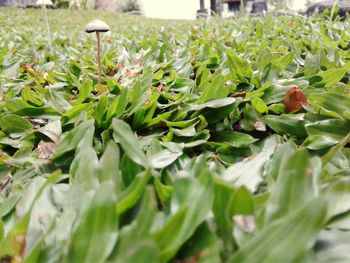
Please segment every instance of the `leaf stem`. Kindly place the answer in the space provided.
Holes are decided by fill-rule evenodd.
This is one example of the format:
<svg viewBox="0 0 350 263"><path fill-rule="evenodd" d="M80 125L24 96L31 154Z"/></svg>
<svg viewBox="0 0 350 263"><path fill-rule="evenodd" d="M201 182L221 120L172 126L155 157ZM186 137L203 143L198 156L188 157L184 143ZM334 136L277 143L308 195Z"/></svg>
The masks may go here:
<svg viewBox="0 0 350 263"><path fill-rule="evenodd" d="M100 52L101 54L100 45L100 32L96 31L97 39L97 48L98 64L98 93L100 94L101 78L102 71L101 60L101 56Z"/></svg>
<svg viewBox="0 0 350 263"><path fill-rule="evenodd" d="M336 154L339 151L348 143L350 142L350 131L337 145L330 149L328 153L327 153L321 158L323 166L327 164Z"/></svg>

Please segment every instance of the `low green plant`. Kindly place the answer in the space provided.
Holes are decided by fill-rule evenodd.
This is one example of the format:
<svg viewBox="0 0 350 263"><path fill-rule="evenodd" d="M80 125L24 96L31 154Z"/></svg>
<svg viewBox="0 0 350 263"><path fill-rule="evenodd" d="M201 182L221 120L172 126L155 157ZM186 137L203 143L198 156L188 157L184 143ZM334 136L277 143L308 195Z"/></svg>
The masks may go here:
<svg viewBox="0 0 350 263"><path fill-rule="evenodd" d="M349 261L350 163L349 137L350 132L349 41L349 19L331 21L321 16L271 16L244 18L233 20L168 21L80 10L47 10L52 36L52 52L50 52L41 10L0 9L0 81L1 85L0 116L0 257L1 261L50 262L229 262L235 263L342 262ZM85 24L93 18L103 19L110 26L111 34L102 37L102 84L108 88L100 95L95 88L98 81L95 41L84 33Z"/></svg>

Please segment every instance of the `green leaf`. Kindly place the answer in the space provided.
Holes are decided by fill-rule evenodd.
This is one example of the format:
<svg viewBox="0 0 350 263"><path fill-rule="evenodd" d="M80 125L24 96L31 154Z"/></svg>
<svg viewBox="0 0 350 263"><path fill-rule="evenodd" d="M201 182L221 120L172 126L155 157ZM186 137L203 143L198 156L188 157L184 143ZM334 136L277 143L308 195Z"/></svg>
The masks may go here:
<svg viewBox="0 0 350 263"><path fill-rule="evenodd" d="M263 71L267 65L271 63L272 59L272 55L270 50L268 49L264 49L260 54L258 58L258 66L260 71Z"/></svg>
<svg viewBox="0 0 350 263"><path fill-rule="evenodd" d="M251 191L255 191L259 184L263 180L262 175L262 169L265 164L269 159L269 158L274 152L277 146L277 142L275 137L270 137L264 141L263 147L261 151L257 154L251 157L240 162L238 162L229 167L224 171L223 178L226 181L231 183L237 187L244 186Z"/></svg>
<svg viewBox="0 0 350 263"><path fill-rule="evenodd" d="M341 68L329 69L330 70L320 72L318 75L322 77L322 79L321 84L322 84L327 88L333 87L336 84L340 81L349 70L350 68L350 64L348 64Z"/></svg>
<svg viewBox="0 0 350 263"><path fill-rule="evenodd" d="M113 129L116 134L118 137L119 142L125 152L129 157L132 160L136 163L141 165L146 168L150 165L149 164L145 154L141 149L138 144L138 140L137 138L131 129L130 126L123 121L118 119L114 119L112 123Z"/></svg>
<svg viewBox="0 0 350 263"><path fill-rule="evenodd" d="M158 262L158 258L159 250L158 245L150 238L150 234L151 228L154 222L157 209L156 199L154 195L154 190L150 187L145 189L145 193L144 193L140 207L137 212L137 215L134 221L128 226L121 229L116 246L110 258L111 261L116 262L124 263L125 262L135 262L135 260L142 260L143 258L135 259L135 257L139 255L138 253L145 254L146 258L149 256L152 260L149 262ZM151 253L148 253L143 249L146 245L151 251ZM130 261L131 258L134 261Z"/></svg>
<svg viewBox="0 0 350 263"><path fill-rule="evenodd" d="M166 149L165 149L150 157L150 161L152 168L156 169L160 169L164 168L168 166L177 160L183 153L181 152L172 152Z"/></svg>
<svg viewBox="0 0 350 263"><path fill-rule="evenodd" d="M92 103L82 103L84 104L80 104L76 106L75 106L66 112L65 112L63 116L63 120L64 122L68 122L75 121L73 120L78 117L83 113L92 110L93 106Z"/></svg>
<svg viewBox="0 0 350 263"><path fill-rule="evenodd" d="M261 98L255 98L252 100L252 104L258 112L262 113L266 113L268 112L268 108L265 103Z"/></svg>
<svg viewBox="0 0 350 263"><path fill-rule="evenodd" d="M233 131L220 131L214 133L212 139L217 142L221 143L225 143L233 147L244 147L249 145L253 143L258 140L247 134L242 133Z"/></svg>
<svg viewBox="0 0 350 263"><path fill-rule="evenodd" d="M309 135L309 137L305 140L303 145L310 149L317 150L329 147L336 144L346 136L350 131L349 125L349 121L333 119L324 120L305 125L306 130Z"/></svg>
<svg viewBox="0 0 350 263"><path fill-rule="evenodd" d="M94 121L90 120L80 124L80 125L68 132L64 134L64 135L56 147L56 152L61 154L68 151L75 150L78 146L83 141L91 145L92 145L92 142L94 130ZM81 139L84 138L83 140Z"/></svg>
<svg viewBox="0 0 350 263"><path fill-rule="evenodd" d="M266 222L270 222L285 216L292 211L295 211L301 204L306 203L316 197L318 189L318 185L314 186L314 182L318 178L313 178L312 165L307 152L305 149L300 149L287 160L282 163L283 167L280 168L276 183L271 190L271 194L268 202L266 206ZM321 166L319 158L317 163Z"/></svg>
<svg viewBox="0 0 350 263"><path fill-rule="evenodd" d="M106 181L110 181L114 182L115 190L116 192L120 192L124 187L120 170L119 171L120 153L119 147L112 141L109 141L103 154L99 162L98 168L98 172L99 180L101 183Z"/></svg>
<svg viewBox="0 0 350 263"><path fill-rule="evenodd" d="M294 57L294 52L289 52L288 54L284 55L281 56L276 59L274 59L273 63L279 70L283 70L287 68L287 67L293 63Z"/></svg>
<svg viewBox="0 0 350 263"><path fill-rule="evenodd" d="M350 182L349 178L345 177L339 177L341 178L337 178L328 184L326 188L322 189L322 196L324 196L329 204L327 214L327 218L330 219L333 217L344 213L350 211L350 207L349 203L350 197Z"/></svg>
<svg viewBox="0 0 350 263"><path fill-rule="evenodd" d="M0 119L0 126L3 131L7 133L18 133L30 131L32 128L32 124L24 118L14 114L5 114L7 115L3 115Z"/></svg>
<svg viewBox="0 0 350 263"><path fill-rule="evenodd" d="M297 262L312 246L316 241L317 235L324 225L326 214L326 204L324 200L320 199L316 199L293 211L292 211L290 215L267 225L242 247L237 253L232 256L228 262L237 263L274 263Z"/></svg>
<svg viewBox="0 0 350 263"><path fill-rule="evenodd" d="M283 134L288 134L299 137L306 137L307 135L305 128L304 114L283 114L285 115L278 116L272 115L268 115L263 118L263 121L273 130L278 133Z"/></svg>
<svg viewBox="0 0 350 263"><path fill-rule="evenodd" d="M26 102L22 100L18 99L14 99L12 100L8 100L5 105L8 111L15 114L22 116L59 116L61 115L57 111L50 107L34 107L30 105Z"/></svg>
<svg viewBox="0 0 350 263"><path fill-rule="evenodd" d="M106 120L109 122L114 118L120 118L124 112L127 104L127 92L125 89L121 94L114 99L107 112Z"/></svg>
<svg viewBox="0 0 350 263"><path fill-rule="evenodd" d="M0 217L4 217L5 216L12 211L18 201L21 197L23 193L20 191L12 191L12 192L5 200L0 203Z"/></svg>
<svg viewBox="0 0 350 263"><path fill-rule="evenodd" d="M150 176L150 174L149 173L145 171L137 175L136 177L124 192L121 193L118 197L117 211L118 215L122 214L126 211L134 206L138 201L141 197L149 180Z"/></svg>
<svg viewBox="0 0 350 263"><path fill-rule="evenodd" d="M246 187L242 186L236 190L233 195L231 200L229 201L232 203L231 207L233 216L234 215L252 215L254 212L254 210L253 195Z"/></svg>
<svg viewBox="0 0 350 263"><path fill-rule="evenodd" d="M105 262L108 256L111 252L117 239L118 223L118 217L115 210L115 204L116 200L113 196L114 185L109 182L104 182L97 191L94 198L89 207L83 216L81 223L77 227L72 236L68 254L66 260L68 262Z"/></svg>
<svg viewBox="0 0 350 263"><path fill-rule="evenodd" d="M30 221L31 212L35 203L41 195L44 190L50 185L55 184L59 178L61 174L60 172L55 172L50 175L40 187L40 189L35 193L32 201L22 218L20 218L10 230L0 243L0 258L7 256L11 256L13 257L20 256L23 251L25 247L25 241L27 229Z"/></svg>
<svg viewBox="0 0 350 263"><path fill-rule="evenodd" d="M97 155L93 148L89 147L84 149L83 151L78 152L73 161L70 168L70 173L74 179L74 182L82 188L82 191L86 191L97 188L99 183L98 182L97 171L98 173L98 160Z"/></svg>
<svg viewBox="0 0 350 263"><path fill-rule="evenodd" d="M97 124L101 125L103 120L104 120L106 112L107 105L108 101L108 99L105 95L105 97L102 97L97 104L95 109L94 112L94 117L97 123Z"/></svg>
<svg viewBox="0 0 350 263"><path fill-rule="evenodd" d="M307 54L306 58L305 56L304 72L306 76L310 76L316 74L320 71L320 57L319 55L315 55Z"/></svg>
<svg viewBox="0 0 350 263"><path fill-rule="evenodd" d="M213 211L217 229L218 236L223 240L224 244L223 251L224 249L226 257L232 254L234 247L234 239L232 234L233 230L233 221L232 219L234 210L230 206L234 201L233 196L235 192L235 189L227 183L218 180L214 180L214 196ZM232 202L228 202L228 200L232 200Z"/></svg>
<svg viewBox="0 0 350 263"><path fill-rule="evenodd" d="M163 205L167 203L169 199L170 199L173 192L173 187L163 184L162 183L156 176L154 179L154 183L157 194L160 200Z"/></svg>
<svg viewBox="0 0 350 263"><path fill-rule="evenodd" d="M248 62L248 61L236 55L233 51L228 49L226 52L227 52L228 64L232 75L234 79L234 80L239 81L245 83L247 83L247 79L251 78L253 73L249 63Z"/></svg>
<svg viewBox="0 0 350 263"><path fill-rule="evenodd" d="M221 98L223 99L219 99L211 100L202 104L197 104L191 105L190 110L197 111L207 108L215 108L213 109L224 107L232 104L236 102L238 100L234 98Z"/></svg>
<svg viewBox="0 0 350 263"><path fill-rule="evenodd" d="M342 114L350 109L350 97L339 94L331 93L321 93L319 94L314 94L310 95L310 99L313 101L312 105L317 108L322 108L326 110L327 111L333 112L338 116L345 116Z"/></svg>
<svg viewBox="0 0 350 263"><path fill-rule="evenodd" d="M188 192L183 198L183 203L179 209L174 215L170 217L162 228L155 232L153 236L157 243L161 248L160 258L162 262L165 262L172 258L188 238L192 236L197 227L204 221L211 209L213 198L213 188L210 174L207 171L203 170L199 179L193 181ZM170 236L169 233L173 233Z"/></svg>

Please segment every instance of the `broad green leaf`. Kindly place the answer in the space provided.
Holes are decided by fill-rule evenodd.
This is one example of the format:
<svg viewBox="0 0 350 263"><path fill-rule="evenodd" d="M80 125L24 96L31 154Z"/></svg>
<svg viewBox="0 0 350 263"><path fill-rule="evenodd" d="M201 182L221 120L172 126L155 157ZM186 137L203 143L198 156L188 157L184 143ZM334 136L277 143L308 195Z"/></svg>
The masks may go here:
<svg viewBox="0 0 350 263"><path fill-rule="evenodd" d="M227 50L228 65L229 65L231 72L232 75L236 81L240 81L245 82L252 77L253 72L247 60L238 56L231 50Z"/></svg>
<svg viewBox="0 0 350 263"><path fill-rule="evenodd" d="M220 131L214 133L212 139L217 142L220 143L225 143L233 147L244 147L249 145L253 143L258 140L247 134L242 133L233 131Z"/></svg>
<svg viewBox="0 0 350 263"><path fill-rule="evenodd" d="M341 68L331 69L318 73L318 75L322 77L322 79L321 83L327 88L329 88L333 86L340 81L349 70L350 68L350 64L347 65Z"/></svg>
<svg viewBox="0 0 350 263"><path fill-rule="evenodd" d="M108 99L105 95L105 97L102 97L97 104L95 109L94 112L94 117L96 121L97 124L101 125L103 120L104 120L106 113L106 109L108 101Z"/></svg>
<svg viewBox="0 0 350 263"><path fill-rule="evenodd" d="M24 118L14 114L6 114L8 115L3 115L0 119L0 126L3 131L7 133L18 133L30 131L32 128L32 124Z"/></svg>
<svg viewBox="0 0 350 263"><path fill-rule="evenodd" d="M92 103L85 103L75 106L63 114L63 119L65 123L74 122L75 118L79 117L82 113L90 111L93 107Z"/></svg>
<svg viewBox="0 0 350 263"><path fill-rule="evenodd" d="M265 174L273 180L276 181L279 175L283 173L282 170L284 167L289 158L295 153L296 147L290 143L284 143L276 149L276 150L271 157L268 163L265 165L264 170Z"/></svg>
<svg viewBox="0 0 350 263"><path fill-rule="evenodd" d="M206 171L202 171L201 176L192 182L189 191L184 198L184 202L176 213L168 219L164 226L153 234L154 239L161 248L160 258L162 262L171 259L188 238L192 236L197 227L205 220L212 206L213 198L213 189L211 175ZM172 231L172 235L168 234Z"/></svg>
<svg viewBox="0 0 350 263"><path fill-rule="evenodd" d="M290 215L286 216L267 225L261 230L236 253L232 256L228 262L237 263L268 263L272 262L276 263L295 262L301 259L304 255L313 245L316 241L317 235L324 226L326 215L326 202L322 199L314 199L296 210L292 211Z"/></svg>
<svg viewBox="0 0 350 263"><path fill-rule="evenodd" d="M294 52L288 52L288 54L284 55L281 56L273 60L273 62L274 66L278 68L280 70L285 70L288 66L292 64L294 59Z"/></svg>
<svg viewBox="0 0 350 263"><path fill-rule="evenodd" d="M306 76L310 76L316 74L320 71L320 57L319 55L315 55L307 54L306 59L305 57L304 72Z"/></svg>
<svg viewBox="0 0 350 263"><path fill-rule="evenodd" d="M263 71L266 66L271 63L272 59L272 55L270 49L264 49L260 54L258 58L258 66L260 71Z"/></svg>
<svg viewBox="0 0 350 263"><path fill-rule="evenodd" d="M16 204L21 197L23 193L20 191L13 191L5 200L0 203L0 217L4 217L5 216L13 210Z"/></svg>
<svg viewBox="0 0 350 263"><path fill-rule="evenodd" d="M23 252L25 248L25 244L26 234L30 218L31 212L36 200L40 197L45 188L49 186L56 183L59 178L61 174L60 172L56 172L51 174L41 186L40 188L34 195L33 201L31 203L29 208L25 212L22 218L21 217L10 230L0 243L0 258L7 256L11 256L13 257L20 256Z"/></svg>
<svg viewBox="0 0 350 263"><path fill-rule="evenodd" d="M223 179L237 187L244 186L251 191L255 191L259 184L263 180L262 176L263 166L268 162L269 158L274 152L277 146L277 142L275 137L270 137L264 141L263 147L261 151L257 154L240 162L234 164L226 169L223 175Z"/></svg>
<svg viewBox="0 0 350 263"><path fill-rule="evenodd" d="M320 107L328 111L336 113L336 115L341 116L345 116L342 114L350 109L350 97L339 94L331 93L321 93L319 94L314 94L310 95L310 99L311 99L313 103L312 104L313 106L318 108Z"/></svg>
<svg viewBox="0 0 350 263"><path fill-rule="evenodd" d="M202 104L203 103L211 100L223 98L227 97L230 91L230 86L225 85L225 79L223 75L222 74L221 70L219 70L211 77L211 81L204 90L201 96L198 101L198 103Z"/></svg>
<svg viewBox="0 0 350 263"><path fill-rule="evenodd" d="M141 197L149 180L150 176L150 174L149 173L145 171L137 175L135 179L132 182L118 197L117 211L118 215L120 215L135 205Z"/></svg>
<svg viewBox="0 0 350 263"><path fill-rule="evenodd" d="M127 104L127 92L125 89L121 94L114 99L107 112L107 117L106 115L107 122L110 122L114 117L119 118L121 117L125 110L125 108Z"/></svg>
<svg viewBox="0 0 350 263"><path fill-rule="evenodd" d="M142 200L141 205L139 209L136 217L134 221L128 226L123 227L120 231L118 238L118 241L115 248L110 257L110 260L114 262L130 262L128 258L134 258L137 254L140 249L139 246L144 247L147 243L153 252L151 254L154 261L151 262L157 262L158 258L158 247L156 243L150 239L150 233L153 222L154 223L157 207L156 200L153 189L149 188L146 188Z"/></svg>
<svg viewBox="0 0 350 263"><path fill-rule="evenodd" d="M173 187L163 184L156 176L154 179L154 183L157 194L162 204L165 205L171 197L171 196L173 192Z"/></svg>
<svg viewBox="0 0 350 263"><path fill-rule="evenodd" d="M84 141L88 142L89 141L92 145L92 138L94 131L94 122L90 120L85 122L84 122L75 128L68 132L64 134L60 141L56 147L56 151L57 153L61 153L73 150L75 150L81 142L84 137Z"/></svg>
<svg viewBox="0 0 350 263"><path fill-rule="evenodd" d="M252 104L259 113L266 113L268 112L268 108L265 103L261 98L255 98L252 100Z"/></svg>
<svg viewBox="0 0 350 263"><path fill-rule="evenodd" d="M349 121L333 119L324 120L305 125L305 129L310 136L305 140L303 145L310 149L317 150L329 147L336 144L346 136L350 131L347 127L349 126Z"/></svg>
<svg viewBox="0 0 350 263"><path fill-rule="evenodd" d="M226 257L232 253L234 249L234 239L232 234L233 228L233 222L232 218L233 214L233 211L230 206L234 201L232 198L235 192L234 188L226 183L222 182L218 180L214 180L214 196L213 211L216 224L217 228L217 233L220 239L222 239L224 243L223 249ZM232 199L232 202L228 202L228 201Z"/></svg>
<svg viewBox="0 0 350 263"><path fill-rule="evenodd" d="M83 216L82 220L72 235L71 241L68 254L66 260L68 262L105 262L105 261L111 252L117 239L118 227L118 217L115 208L115 204L116 200L113 193L114 191L114 186L109 182L104 182L97 191L89 207Z"/></svg>
<svg viewBox="0 0 350 263"><path fill-rule="evenodd" d="M266 223L283 217L294 211L302 204L314 199L317 195L317 191L314 186L315 177L313 178L311 161L305 149L300 149L287 160L282 163L283 167L280 168L276 183L271 190L271 194L268 202L266 206Z"/></svg>
<svg viewBox="0 0 350 263"><path fill-rule="evenodd" d="M230 202L231 202L231 206L232 214L235 215L252 215L254 212L253 196L251 192L246 188L242 186L236 190L232 196Z"/></svg>
<svg viewBox="0 0 350 263"><path fill-rule="evenodd" d="M119 168L120 158L120 151L117 145L112 141L110 141L107 145L105 150L99 162L98 169L98 173L99 181L102 182L109 181L114 182L114 184L116 192L120 192L124 187L124 186Z"/></svg>
<svg viewBox="0 0 350 263"><path fill-rule="evenodd" d="M151 165L154 169L160 169L164 168L168 166L177 160L183 153L181 152L172 152L166 149L163 150L150 157L150 161Z"/></svg>
<svg viewBox="0 0 350 263"><path fill-rule="evenodd" d="M229 105L235 103L237 99L233 98L221 98L223 99L219 99L211 100L202 104L195 104L190 106L190 110L198 111L207 108L215 108L213 109L224 107Z"/></svg>
<svg viewBox="0 0 350 263"><path fill-rule="evenodd" d="M329 207L327 213L327 218L330 219L336 216L344 213L350 211L350 207L349 203L350 197L350 182L349 178L345 177L341 177L339 178L335 178L337 179L332 182L331 182L323 189L322 190L322 194L326 199L329 205Z"/></svg>
<svg viewBox="0 0 350 263"><path fill-rule="evenodd" d="M70 173L73 178L75 183L80 185L78 186L82 188L82 191L87 191L92 189L96 189L99 183L98 180L98 159L97 155L95 151L92 147L88 147L78 152L73 161L70 168Z"/></svg>
<svg viewBox="0 0 350 263"><path fill-rule="evenodd" d="M122 121L123 120L114 119L112 123L113 129L116 134L118 137L119 142L125 152L129 157L131 159L136 163L141 165L146 168L150 165L149 164L145 154L140 148L138 144L138 140L136 136L132 131L129 125Z"/></svg>
<svg viewBox="0 0 350 263"><path fill-rule="evenodd" d="M263 118L263 120L271 129L280 134L288 134L302 138L307 136L306 130L305 129L305 125L304 114L293 114L295 115L287 114L283 114L285 115L278 116L272 115L268 115Z"/></svg>

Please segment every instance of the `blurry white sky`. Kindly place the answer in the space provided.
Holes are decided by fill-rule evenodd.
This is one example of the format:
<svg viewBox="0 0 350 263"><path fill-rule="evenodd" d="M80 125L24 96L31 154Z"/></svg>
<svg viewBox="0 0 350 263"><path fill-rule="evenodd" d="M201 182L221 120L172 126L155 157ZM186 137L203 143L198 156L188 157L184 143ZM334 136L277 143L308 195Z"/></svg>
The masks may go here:
<svg viewBox="0 0 350 263"><path fill-rule="evenodd" d="M199 0L140 0L141 5L144 13L146 17L158 18L171 19L196 19L196 12L199 8ZM306 0L295 0L293 7L295 9L301 9L304 7ZM210 0L205 0L205 7L210 9Z"/></svg>

